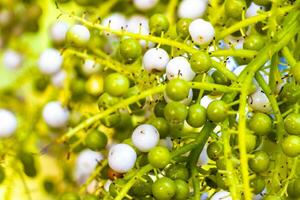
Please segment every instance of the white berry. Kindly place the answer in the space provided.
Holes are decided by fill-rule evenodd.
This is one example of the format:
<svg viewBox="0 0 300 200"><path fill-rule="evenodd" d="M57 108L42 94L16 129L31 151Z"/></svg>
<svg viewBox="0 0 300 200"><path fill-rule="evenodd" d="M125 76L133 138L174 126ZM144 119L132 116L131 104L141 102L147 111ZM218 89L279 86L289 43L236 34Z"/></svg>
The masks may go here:
<svg viewBox="0 0 300 200"><path fill-rule="evenodd" d="M203 16L207 7L207 1L205 0L184 0L180 2L178 10L178 14L179 18L186 18L195 19Z"/></svg>
<svg viewBox="0 0 300 200"><path fill-rule="evenodd" d="M96 61L89 59L85 60L85 61L81 68L83 73L87 76L91 75L100 71L101 67L101 65L97 63L94 62Z"/></svg>
<svg viewBox="0 0 300 200"><path fill-rule="evenodd" d="M135 7L139 10L144 11L148 10L152 8L157 4L159 0L133 0L134 4Z"/></svg>
<svg viewBox="0 0 300 200"><path fill-rule="evenodd" d="M11 111L4 109L0 109L0 137L8 137L10 136L16 131L17 127L17 121L16 117Z"/></svg>
<svg viewBox="0 0 300 200"><path fill-rule="evenodd" d="M56 43L60 43L64 42L66 38L66 34L68 30L68 24L62 21L58 21L53 24L52 25L50 28L50 38Z"/></svg>
<svg viewBox="0 0 300 200"><path fill-rule="evenodd" d="M55 73L59 71L62 65L63 61L63 59L58 50L51 48L49 48L45 50L40 56L38 63L39 68L42 73L50 75Z"/></svg>
<svg viewBox="0 0 300 200"><path fill-rule="evenodd" d="M272 109L269 100L266 95L261 88L258 88L257 90L248 97L248 103L250 106L254 111L258 111L268 113L272 111Z"/></svg>
<svg viewBox="0 0 300 200"><path fill-rule="evenodd" d="M23 59L22 55L18 52L13 50L8 50L4 52L3 57L3 65L8 69L9 69L13 70L18 68L21 67Z"/></svg>
<svg viewBox="0 0 300 200"><path fill-rule="evenodd" d="M126 27L126 30L132 33L134 33L144 35L148 35L150 34L150 30L148 20L147 18L141 15L133 15L128 19ZM150 48L154 46L154 44L153 43L148 41L148 42L144 40L139 40L139 42L142 46L144 48Z"/></svg>
<svg viewBox="0 0 300 200"><path fill-rule="evenodd" d="M51 81L54 86L58 88L62 88L64 83L65 77L66 79L67 74L64 70L60 70L60 71L56 73L51 76Z"/></svg>
<svg viewBox="0 0 300 200"><path fill-rule="evenodd" d="M103 19L105 20L102 21L102 25L108 27L112 30L119 31L123 28L125 28L126 24L126 19L124 15L119 13L114 13L110 15ZM107 31L106 34L108 34Z"/></svg>
<svg viewBox="0 0 300 200"><path fill-rule="evenodd" d="M76 24L71 27L70 28L67 33L67 39L70 39L70 42L72 42L76 45L80 45L79 46L86 44L90 39L90 32L88 28L83 25L77 24Z"/></svg>
<svg viewBox="0 0 300 200"><path fill-rule="evenodd" d="M148 50L147 50L143 57L143 66L145 70L149 72L156 71L164 71L169 61L169 56L167 52L163 49L159 48L152 48Z"/></svg>
<svg viewBox="0 0 300 200"><path fill-rule="evenodd" d="M215 35L215 31L214 28L211 23L202 19L197 19L193 21L192 21L190 25L189 26L189 32L193 41L197 44L200 45L206 44L212 41Z"/></svg>
<svg viewBox="0 0 300 200"><path fill-rule="evenodd" d="M157 145L160 137L158 132L156 128L153 126L149 124L142 124L135 128L131 137L133 143L135 147L139 150L143 152L147 152Z"/></svg>
<svg viewBox="0 0 300 200"><path fill-rule="evenodd" d="M166 137L165 139L160 139L158 143L158 146L162 146L167 148L171 151L173 147L173 143L170 137Z"/></svg>
<svg viewBox="0 0 300 200"><path fill-rule="evenodd" d="M118 145L114 145L110 150L108 156L108 161L110 168L111 168L115 171L120 173L124 173L127 172L133 168L137 157L136 153L132 147L126 144L116 144Z"/></svg>
<svg viewBox="0 0 300 200"><path fill-rule="evenodd" d="M82 151L81 151L77 158L75 168L74 175L77 182L81 184L85 182L86 180L94 170L98 163L99 162L104 158L102 154L94 151L87 149Z"/></svg>
<svg viewBox="0 0 300 200"><path fill-rule="evenodd" d="M195 74L191 68L190 64L186 58L181 56L179 56L174 58L169 61L166 67L166 73L169 80L176 78L180 78L185 80L188 81L192 81L195 76Z"/></svg>
<svg viewBox="0 0 300 200"><path fill-rule="evenodd" d="M44 109L42 114L45 121L50 127L56 128L60 128L64 127L67 123L69 115L69 113L67 109L62 106L60 102L56 101L52 101L45 105Z"/></svg>
<svg viewBox="0 0 300 200"><path fill-rule="evenodd" d="M229 192L227 191L222 190L220 191L215 193L210 199L211 200L232 200L232 198Z"/></svg>
<svg viewBox="0 0 300 200"><path fill-rule="evenodd" d="M250 6L247 8L246 13L246 18L247 18L255 16L259 14L259 11L264 11L265 9L265 7L258 5L253 2L251 2Z"/></svg>

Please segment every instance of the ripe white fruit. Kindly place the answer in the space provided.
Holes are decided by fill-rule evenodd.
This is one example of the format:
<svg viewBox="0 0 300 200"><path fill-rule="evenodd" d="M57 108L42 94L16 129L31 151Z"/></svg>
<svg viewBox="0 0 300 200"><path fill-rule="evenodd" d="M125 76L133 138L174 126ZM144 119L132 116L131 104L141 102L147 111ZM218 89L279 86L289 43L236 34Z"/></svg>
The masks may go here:
<svg viewBox="0 0 300 200"><path fill-rule="evenodd" d="M51 81L54 86L58 88L62 88L64 83L65 77L66 79L67 74L64 70L60 70L60 71L56 73L51 76Z"/></svg>
<svg viewBox="0 0 300 200"><path fill-rule="evenodd" d="M178 14L179 18L188 18L195 19L203 16L207 7L207 1L205 0L184 0L180 2L178 10Z"/></svg>
<svg viewBox="0 0 300 200"><path fill-rule="evenodd" d="M166 137L165 139L160 139L158 143L158 146L162 146L167 148L171 151L173 147L173 143L170 137Z"/></svg>
<svg viewBox="0 0 300 200"><path fill-rule="evenodd" d="M246 18L252 17L258 15L259 11L264 11L265 9L265 7L258 5L252 2L251 2L250 6L247 8L246 13Z"/></svg>
<svg viewBox="0 0 300 200"><path fill-rule="evenodd" d="M0 109L0 136L1 138L5 137L9 137L10 136L16 131L17 125L17 121L16 117L12 112L5 109Z"/></svg>
<svg viewBox="0 0 300 200"><path fill-rule="evenodd" d="M266 95L261 88L258 88L255 92L250 95L249 95L248 99L248 103L250 106L254 111L258 111L262 112L267 113L271 112L272 110L269 100Z"/></svg>
<svg viewBox="0 0 300 200"><path fill-rule="evenodd" d="M66 38L66 34L68 30L68 24L62 21L58 21L53 24L52 25L50 28L50 38L56 43L60 43L64 42Z"/></svg>
<svg viewBox="0 0 300 200"><path fill-rule="evenodd" d="M215 31L214 28L211 23L202 19L197 19L193 21L192 21L190 25L189 26L189 32L191 37L195 44L201 45L206 44L212 41L215 35Z"/></svg>
<svg viewBox="0 0 300 200"><path fill-rule="evenodd" d="M108 27L112 30L119 31L123 28L121 27L125 28L126 24L126 19L124 15L119 13L114 13L110 15L103 19L105 20L102 21L102 25ZM110 34L107 32L105 32L105 34Z"/></svg>
<svg viewBox="0 0 300 200"><path fill-rule="evenodd" d="M63 62L63 59L58 50L51 48L47 48L49 49L44 50L42 54L40 56L38 63L39 68L42 73L49 75L53 74L59 71Z"/></svg>
<svg viewBox="0 0 300 200"><path fill-rule="evenodd" d="M88 42L90 38L90 32L88 28L83 25L77 24L74 25L69 29L67 34L69 34L73 36L71 37L78 39L79 42L80 40L80 44L84 44Z"/></svg>
<svg viewBox="0 0 300 200"><path fill-rule="evenodd" d="M67 109L62 106L60 102L56 101L52 101L45 105L42 115L43 115L43 118L47 124L48 125L51 127L56 128L60 128L64 127L67 123L69 115L69 113Z"/></svg>
<svg viewBox="0 0 300 200"><path fill-rule="evenodd" d="M169 56L167 52L163 49L159 48L152 48L148 50L147 50L143 57L143 66L146 71L151 72L156 70L159 71L164 71L169 61Z"/></svg>
<svg viewBox="0 0 300 200"><path fill-rule="evenodd" d="M169 80L176 78L180 78L185 80L188 81L192 81L195 76L195 74L191 68L190 64L186 58L181 56L179 56L174 58L169 61L166 67L166 73Z"/></svg>
<svg viewBox="0 0 300 200"><path fill-rule="evenodd" d="M212 196L210 200L221 200L219 199L226 200L232 200L232 198L229 192L222 190L218 192L217 192Z"/></svg>
<svg viewBox="0 0 300 200"><path fill-rule="evenodd" d="M75 167L74 176L77 182L80 184L84 183L86 180L94 170L98 163L99 162L104 158L102 154L98 152L93 151L88 149L81 151L77 158Z"/></svg>
<svg viewBox="0 0 300 200"><path fill-rule="evenodd" d="M160 136L156 128L153 126L149 124L142 124L135 128L131 137L133 143L135 147L139 150L143 152L147 152L149 151L158 144Z"/></svg>
<svg viewBox="0 0 300 200"><path fill-rule="evenodd" d="M157 4L159 0L134 0L133 3L134 1L134 6L139 10L144 11L148 10L152 8Z"/></svg>
<svg viewBox="0 0 300 200"><path fill-rule="evenodd" d="M21 67L23 59L22 55L18 52L13 50L8 50L4 52L3 57L3 65L8 69L13 70L18 68Z"/></svg>
<svg viewBox="0 0 300 200"><path fill-rule="evenodd" d="M101 67L101 65L97 63L94 62L96 61L89 59L85 60L85 61L81 68L83 73L87 76L88 76L100 71Z"/></svg>
<svg viewBox="0 0 300 200"><path fill-rule="evenodd" d="M132 33L134 33L144 35L148 35L150 34L150 30L148 20L147 18L141 15L133 15L128 19L126 27L126 30ZM144 40L140 40L139 42L142 46L144 48L148 47L149 48L153 47L155 45L151 42L148 42Z"/></svg>
<svg viewBox="0 0 300 200"><path fill-rule="evenodd" d="M114 145L110 150L108 156L108 163L110 167L111 168L115 171L120 173L124 173L127 172L133 168L137 157L136 153L132 147L126 144L116 144L118 145Z"/></svg>

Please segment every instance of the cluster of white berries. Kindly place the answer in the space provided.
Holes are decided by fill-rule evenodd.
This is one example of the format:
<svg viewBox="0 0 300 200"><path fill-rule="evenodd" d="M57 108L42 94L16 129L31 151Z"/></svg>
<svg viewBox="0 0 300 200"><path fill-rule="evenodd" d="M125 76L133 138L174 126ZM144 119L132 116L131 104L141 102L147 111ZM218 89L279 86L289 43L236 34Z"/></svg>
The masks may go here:
<svg viewBox="0 0 300 200"><path fill-rule="evenodd" d="M122 144L117 144L112 146L109 151L108 156L108 162L110 167L115 171L120 173L124 173L127 172L133 168L135 164L137 156L136 152L133 147L127 144L121 143ZM142 124L135 128L135 129L132 134L131 139L134 146L137 150L143 152L147 152L149 151L159 143L159 134L156 128L153 126L149 124Z"/></svg>

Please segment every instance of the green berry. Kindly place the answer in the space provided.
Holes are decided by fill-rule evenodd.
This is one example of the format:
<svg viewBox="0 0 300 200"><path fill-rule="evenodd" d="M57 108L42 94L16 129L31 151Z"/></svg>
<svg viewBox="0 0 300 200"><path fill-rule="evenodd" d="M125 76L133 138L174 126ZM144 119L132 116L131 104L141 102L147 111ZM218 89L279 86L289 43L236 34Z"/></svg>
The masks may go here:
<svg viewBox="0 0 300 200"><path fill-rule="evenodd" d="M225 120L227 118L228 114L228 107L226 103L224 101L220 100L215 100L210 103L207 108L207 115L208 119L214 122L221 122Z"/></svg>
<svg viewBox="0 0 300 200"><path fill-rule="evenodd" d="M106 92L112 96L114 96L116 97L124 95L128 90L130 85L129 81L127 77L121 74L117 73L112 73L105 77L104 84L104 88L105 92Z"/></svg>
<svg viewBox="0 0 300 200"><path fill-rule="evenodd" d="M188 114L188 112L187 107L183 104L179 102L170 102L165 106L164 111L164 115L167 121L171 122L172 123L182 123L186 118Z"/></svg>
<svg viewBox="0 0 300 200"><path fill-rule="evenodd" d="M207 53L203 52L199 52L194 54L191 56L190 62L192 70L197 73L202 73L206 72L211 68L212 64L210 56Z"/></svg>
<svg viewBox="0 0 300 200"><path fill-rule="evenodd" d="M202 106L199 104L193 104L193 105L189 107L188 115L187 119L187 123L191 126L195 128L199 128L199 127L203 126L206 121L206 109Z"/></svg>
<svg viewBox="0 0 300 200"><path fill-rule="evenodd" d="M169 151L166 147L158 146L153 148L152 148L148 154L148 160L151 165L156 168L164 168L168 163L169 165L170 159L171 161L171 156Z"/></svg>
<svg viewBox="0 0 300 200"><path fill-rule="evenodd" d="M128 38L121 40L120 45L120 54L126 63L132 63L140 57L142 53L142 48L140 44L137 40L131 38Z"/></svg>
<svg viewBox="0 0 300 200"><path fill-rule="evenodd" d="M174 181L173 180L166 177L165 177L158 179L152 186L152 192L154 196L157 200L171 200L175 194L176 192L176 185Z"/></svg>
<svg viewBox="0 0 300 200"><path fill-rule="evenodd" d="M174 101L180 101L188 97L189 91L190 89L188 84L187 81L186 81L182 79L171 79L167 84L166 88L166 92L167 96L173 100Z"/></svg>
<svg viewBox="0 0 300 200"><path fill-rule="evenodd" d="M149 26L152 33L157 36L160 36L162 32L166 33L167 32L169 27L169 23L167 17L165 15L161 14L155 14L153 15L152 15L149 21Z"/></svg>
<svg viewBox="0 0 300 200"><path fill-rule="evenodd" d="M100 151L100 150L104 149L107 143L107 137L104 133L100 131L95 130L87 134L86 139L85 137L85 142L86 146L92 150L96 151Z"/></svg>
<svg viewBox="0 0 300 200"><path fill-rule="evenodd" d="M249 127L255 134L260 135L266 135L271 132L272 128L272 121L270 117L266 114L262 113L255 113L251 119L250 119L249 123Z"/></svg>

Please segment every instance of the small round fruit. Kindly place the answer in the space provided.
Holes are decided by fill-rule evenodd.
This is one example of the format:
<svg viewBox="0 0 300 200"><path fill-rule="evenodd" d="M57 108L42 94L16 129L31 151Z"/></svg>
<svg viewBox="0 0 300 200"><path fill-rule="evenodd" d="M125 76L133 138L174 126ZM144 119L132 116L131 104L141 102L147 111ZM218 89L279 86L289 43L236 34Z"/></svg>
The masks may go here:
<svg viewBox="0 0 300 200"><path fill-rule="evenodd" d="M199 127L203 126L206 121L206 109L202 106L199 104L193 104L193 105L189 107L188 115L187 119L187 123L191 126L195 128L199 128Z"/></svg>
<svg viewBox="0 0 300 200"><path fill-rule="evenodd" d="M158 132L156 128L152 125L148 124L142 124L135 128L135 129L132 134L131 138L134 145L137 149L143 152L147 152L157 145L160 137Z"/></svg>
<svg viewBox="0 0 300 200"><path fill-rule="evenodd" d="M217 142L213 142L209 144L207 148L207 154L210 159L215 161L219 159L223 154L223 147L221 143Z"/></svg>
<svg viewBox="0 0 300 200"><path fill-rule="evenodd" d="M3 65L8 69L12 70L20 68L22 64L23 58L22 54L14 50L6 50L3 54Z"/></svg>
<svg viewBox="0 0 300 200"><path fill-rule="evenodd" d="M174 101L180 101L188 97L190 88L189 87L188 82L182 79L180 79L176 78L178 79L173 79L168 82L166 88L166 92L167 96L173 100Z"/></svg>
<svg viewBox="0 0 300 200"><path fill-rule="evenodd" d="M192 39L195 44L202 45L210 43L213 39L215 35L215 31L214 28L211 23L202 19L197 19L193 21L192 21L189 26L189 32Z"/></svg>
<svg viewBox="0 0 300 200"><path fill-rule="evenodd" d="M99 97L98 102L98 106L99 110L106 109L118 103L119 103L120 99L117 97L111 96L111 95L107 93L104 93Z"/></svg>
<svg viewBox="0 0 300 200"><path fill-rule="evenodd" d="M171 179L166 177L164 177L157 180L157 181L153 183L152 188L152 192L154 196L157 200L171 200L175 194L176 192L176 186L175 182Z"/></svg>
<svg viewBox="0 0 300 200"><path fill-rule="evenodd" d="M167 32L169 28L169 24L168 20L166 16L162 14L155 14L151 16L149 22L149 26L152 33L157 36L162 36L160 35L164 32L165 33Z"/></svg>
<svg viewBox="0 0 300 200"><path fill-rule="evenodd" d="M267 113L271 112L272 110L271 104L270 104L269 100L264 92L259 88L260 89L258 89L248 97L248 103L253 110L256 111Z"/></svg>
<svg viewBox="0 0 300 200"><path fill-rule="evenodd" d="M241 19L242 17L242 13L245 8L246 10L246 1L244 0L226 0L225 3L225 14L229 17L235 18L237 19Z"/></svg>
<svg viewBox="0 0 300 200"><path fill-rule="evenodd" d="M69 43L77 47L82 47L86 45L89 42L90 38L90 32L86 27L82 25L77 24L75 25L71 26L67 33L66 38L68 42Z"/></svg>
<svg viewBox="0 0 300 200"><path fill-rule="evenodd" d="M86 89L87 93L97 97L98 96L102 93L103 93L103 77L99 75L93 75L87 80L86 85Z"/></svg>
<svg viewBox="0 0 300 200"><path fill-rule="evenodd" d="M189 187L188 183L183 180L179 179L178 179L174 181L176 186L176 192L174 198L173 196L174 200L186 200L188 198L189 194Z"/></svg>
<svg viewBox="0 0 300 200"><path fill-rule="evenodd" d="M226 85L230 85L231 82L230 81L225 75L218 70L217 70L215 71L214 71L212 75L211 75L214 80L215 83L217 84Z"/></svg>
<svg viewBox="0 0 300 200"><path fill-rule="evenodd" d="M246 38L243 44L243 48L245 49L254 50L258 50L262 49L264 45L264 41L265 41L263 37L261 35L257 34L253 34L247 37Z"/></svg>
<svg viewBox="0 0 300 200"><path fill-rule="evenodd" d="M142 52L142 48L140 44L137 40L131 38L128 38L121 40L120 45L120 53L122 57L125 61L127 63L132 63L141 56Z"/></svg>
<svg viewBox="0 0 300 200"><path fill-rule="evenodd" d="M133 0L134 5L138 10L142 11L146 11L151 9L160 1L158 0Z"/></svg>
<svg viewBox="0 0 300 200"><path fill-rule="evenodd" d="M259 113L255 113L253 116L249 121L249 127L255 134L260 135L266 135L271 132L272 128L272 121L270 117L266 114L262 113L257 112Z"/></svg>
<svg viewBox="0 0 300 200"><path fill-rule="evenodd" d="M73 192L69 192L65 193L60 196L60 200L80 200L80 199L79 195Z"/></svg>
<svg viewBox="0 0 300 200"><path fill-rule="evenodd" d="M295 157L299 155L300 151L300 137L299 137L295 135L290 135L286 137L282 140L281 146L282 150L287 156L291 157Z"/></svg>
<svg viewBox="0 0 300 200"><path fill-rule="evenodd" d="M214 100L216 101L212 101L208 106L206 112L207 110L207 115L208 119L214 122L221 122L223 121L227 118L228 114L228 107L226 103L224 101L220 100Z"/></svg>
<svg viewBox="0 0 300 200"><path fill-rule="evenodd" d="M104 133L100 131L95 130L87 134L86 139L85 137L85 142L86 146L92 150L96 151L100 151L100 150L104 149L107 143L107 137Z"/></svg>
<svg viewBox="0 0 300 200"><path fill-rule="evenodd" d="M108 156L108 163L111 168L117 172L122 173L123 173L127 172L133 168L137 157L136 153L132 147L126 144L116 144L118 145L114 145L110 150Z"/></svg>
<svg viewBox="0 0 300 200"><path fill-rule="evenodd" d="M42 114L43 118L47 124L49 126L53 128L61 128L65 126L66 126L69 116L69 111L61 105L61 103L57 101L53 101L48 103L44 106Z"/></svg>
<svg viewBox="0 0 300 200"><path fill-rule="evenodd" d="M164 49L160 48L152 48L148 50L147 50L144 55L142 61L144 69L149 72L158 71L164 71L169 61L169 56L167 52Z"/></svg>
<svg viewBox="0 0 300 200"><path fill-rule="evenodd" d="M167 102L161 101L157 103L154 108L154 113L156 117L164 117L164 109L167 104L165 103Z"/></svg>
<svg viewBox="0 0 300 200"><path fill-rule="evenodd" d="M63 43L64 42L66 38L66 34L68 30L68 24L66 22L60 21L56 21L58 22L53 23L50 28L50 37L54 43L59 44Z"/></svg>
<svg viewBox="0 0 300 200"><path fill-rule="evenodd" d="M43 74L50 75L54 74L59 71L61 67L63 62L63 58L58 50L51 48L47 48L49 49L44 50L40 56L38 61L38 65L40 70Z"/></svg>
<svg viewBox="0 0 300 200"><path fill-rule="evenodd" d="M163 168L167 165L168 165L171 159L171 156L169 150L165 147L161 146L157 146L157 147L152 148L148 154L148 160L151 165L156 168Z"/></svg>
<svg viewBox="0 0 300 200"><path fill-rule="evenodd" d="M192 21L190 18L183 18L179 20L176 25L176 30L178 35L182 37L181 38L185 39L186 38L189 36L189 26Z"/></svg>
<svg viewBox="0 0 300 200"><path fill-rule="evenodd" d="M144 179L142 180L137 180L130 190L130 192L129 193L135 196L140 197L144 197L152 194L152 186L153 182L151 178L149 176L145 175L141 177Z"/></svg>
<svg viewBox="0 0 300 200"><path fill-rule="evenodd" d="M212 65L211 59L207 53L203 52L199 52L194 54L191 56L190 62L192 70L197 73L203 73L208 71Z"/></svg>
<svg viewBox="0 0 300 200"><path fill-rule="evenodd" d="M181 164L173 164L169 166L166 170L166 176L174 180L177 179L181 179L187 181L189 178L189 172L186 166L185 166Z"/></svg>
<svg viewBox="0 0 300 200"><path fill-rule="evenodd" d="M195 72L191 69L191 65L190 64L186 58L181 56L179 56L174 58L169 61L166 67L166 72L168 80L179 78L183 79L187 81L192 81L195 76Z"/></svg>
<svg viewBox="0 0 300 200"><path fill-rule="evenodd" d="M296 135L300 135L300 114L294 113L292 113L288 115L284 120L284 125L285 129L289 134Z"/></svg>
<svg viewBox="0 0 300 200"><path fill-rule="evenodd" d="M207 1L191 0L184 0L180 2L178 9L178 14L179 18L184 18L195 19L203 16L206 10L207 6Z"/></svg>
<svg viewBox="0 0 300 200"><path fill-rule="evenodd" d="M256 151L253 156L255 156L249 160L249 165L250 169L256 173L258 173L266 171L268 169L270 162L269 156L266 152L262 151Z"/></svg>
<svg viewBox="0 0 300 200"><path fill-rule="evenodd" d="M188 114L188 112L187 107L183 104L179 102L177 102L173 101L175 102L170 102L165 106L164 111L164 115L167 121L171 122L172 123L182 123L186 118Z"/></svg>
<svg viewBox="0 0 300 200"><path fill-rule="evenodd" d="M121 74L117 73L112 73L105 77L104 84L104 91L111 95L112 96L121 96L125 94L128 90L130 86L130 85L129 81L127 77Z"/></svg>
<svg viewBox="0 0 300 200"><path fill-rule="evenodd" d="M257 146L257 136L248 132L246 134L246 150L248 153L254 150Z"/></svg>
<svg viewBox="0 0 300 200"><path fill-rule="evenodd" d="M15 115L10 111L5 109L0 109L0 138L3 138L8 137L15 133L15 132L17 128L17 119Z"/></svg>

